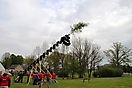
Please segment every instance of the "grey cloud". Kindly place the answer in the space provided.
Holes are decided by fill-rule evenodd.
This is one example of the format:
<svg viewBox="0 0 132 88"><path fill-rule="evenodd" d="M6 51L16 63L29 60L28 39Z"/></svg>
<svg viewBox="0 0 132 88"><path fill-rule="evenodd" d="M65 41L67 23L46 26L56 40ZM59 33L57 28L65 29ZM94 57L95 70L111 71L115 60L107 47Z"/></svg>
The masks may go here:
<svg viewBox="0 0 132 88"><path fill-rule="evenodd" d="M66 33L69 33L71 25L80 21L86 22L90 23L88 27L84 28L83 32L78 34L78 36L87 37L94 40L94 42L98 43L102 48L104 50L109 48L111 44L115 41L120 41L125 45L131 48L132 48L131 43L132 45L131 37L132 39L132 29L131 31L132 26L131 25L132 19L131 13L132 15L132 10L131 0L123 1L125 0L81 0L83 1L77 0L73 0L65 1L59 0L55 2L49 1L48 0L44 2L43 0L24 0L26 1L21 0L19 1L1 1L0 6L0 12L1 10L0 19L0 49L1 47L0 54L1 57L4 52L9 51L15 53L20 53L24 55L24 56L32 53L33 49L37 46L42 44L42 43L46 41L50 44L54 41L59 39L60 37Z"/></svg>

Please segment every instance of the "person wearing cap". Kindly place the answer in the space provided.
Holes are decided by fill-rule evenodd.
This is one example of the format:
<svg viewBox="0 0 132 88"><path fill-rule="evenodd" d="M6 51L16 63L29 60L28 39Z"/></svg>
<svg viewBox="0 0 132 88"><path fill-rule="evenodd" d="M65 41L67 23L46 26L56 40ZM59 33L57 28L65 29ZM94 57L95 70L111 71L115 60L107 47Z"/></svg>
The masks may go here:
<svg viewBox="0 0 132 88"><path fill-rule="evenodd" d="M6 70L4 74L0 76L0 88L9 88L11 83L10 76Z"/></svg>

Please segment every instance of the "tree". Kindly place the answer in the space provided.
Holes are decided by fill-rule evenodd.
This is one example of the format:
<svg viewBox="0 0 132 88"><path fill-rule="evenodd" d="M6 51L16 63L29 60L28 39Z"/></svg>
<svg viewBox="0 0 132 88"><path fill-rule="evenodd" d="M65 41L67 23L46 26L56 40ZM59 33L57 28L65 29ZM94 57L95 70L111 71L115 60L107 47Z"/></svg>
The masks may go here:
<svg viewBox="0 0 132 88"><path fill-rule="evenodd" d="M2 56L2 63L5 68L8 69L11 64L10 53L9 52L5 52Z"/></svg>
<svg viewBox="0 0 132 88"><path fill-rule="evenodd" d="M77 59L74 57L74 50L73 53L71 53L70 57L69 55L70 58L69 63L70 63L68 67L70 67L68 69L71 74L72 79L74 79L74 74L78 72L79 66Z"/></svg>
<svg viewBox="0 0 132 88"><path fill-rule="evenodd" d="M30 56L26 56L24 60L24 64L28 65L30 63L34 61L34 56L28 55Z"/></svg>
<svg viewBox="0 0 132 88"><path fill-rule="evenodd" d="M68 70L67 66L68 68L67 59L68 59L67 55L69 50L68 47L63 44L62 44L60 48L59 46L56 50L56 52L60 52L56 54L58 54L58 57L60 65L59 64L60 68L61 71L60 71L62 75L62 79L64 79L64 75L65 75L67 68Z"/></svg>
<svg viewBox="0 0 132 88"><path fill-rule="evenodd" d="M48 42L44 42L41 47L41 53L45 52L48 48L50 46L46 43Z"/></svg>
<svg viewBox="0 0 132 88"><path fill-rule="evenodd" d="M2 61L5 59L10 58L10 52L6 52L2 55L1 60Z"/></svg>
<svg viewBox="0 0 132 88"><path fill-rule="evenodd" d="M33 51L33 53L34 57L39 58L41 53L41 49L40 46L37 46Z"/></svg>
<svg viewBox="0 0 132 88"><path fill-rule="evenodd" d="M88 77L90 78L93 70L95 70L95 67L102 61L103 57L101 54L101 50L100 49L101 47L96 44L91 44L93 43L89 42L90 43L88 47L89 47L88 51L89 50L87 54L87 59L88 73Z"/></svg>
<svg viewBox="0 0 132 88"><path fill-rule="evenodd" d="M59 67L59 62L58 53L60 52L56 52L56 51L52 53L48 58L48 60L50 60L51 64L50 65L52 66L52 70L57 73L58 73ZM49 62L50 61L48 61L48 62Z"/></svg>
<svg viewBox="0 0 132 88"><path fill-rule="evenodd" d="M11 60L11 65L14 64L21 64L19 65L23 64L23 62L24 58L20 55L15 56L17 55L13 54L11 54L10 58Z"/></svg>
<svg viewBox="0 0 132 88"><path fill-rule="evenodd" d="M79 68L78 75L79 73L79 78L83 78L83 75L85 71L86 67L86 61L85 63L86 54L84 53L86 53L84 49L87 47L85 46L84 45L83 41L79 36L78 40L77 38L73 41L72 45L73 45L74 54L74 58L77 58L79 64Z"/></svg>
<svg viewBox="0 0 132 88"><path fill-rule="evenodd" d="M11 54L11 55L8 53L6 53L3 55L4 59L3 57L2 62L3 66L7 69L13 64L21 64L19 65L23 64L23 62L24 58L20 55L18 55L16 56L15 54Z"/></svg>
<svg viewBox="0 0 132 88"><path fill-rule="evenodd" d="M109 62L115 66L119 67L121 64L125 64L128 65L131 61L132 57L132 53L131 49L127 48L128 47L123 46L121 42L115 42L114 44L113 42L112 48L105 51L104 50L105 55L109 58Z"/></svg>
<svg viewBox="0 0 132 88"><path fill-rule="evenodd" d="M98 45L94 44L89 40L86 38L87 39L83 39L79 37L80 38L76 38L73 42L73 49L75 57L78 59L79 67L79 72L78 72L79 74L79 78L82 78L86 70L86 66L88 70L89 78L91 75L91 71L92 73L93 68L95 68L96 64L100 62L102 59L102 57L100 53L100 47Z"/></svg>
<svg viewBox="0 0 132 88"><path fill-rule="evenodd" d="M62 75L62 79L64 79L64 63L66 58L65 57L65 53L64 55L66 48L67 47L62 44L62 46L60 50L60 52L63 52L59 54L58 53L60 60L61 69Z"/></svg>
<svg viewBox="0 0 132 88"><path fill-rule="evenodd" d="M24 59L22 55L17 55L16 57L18 61L17 64L18 64L22 65L24 61Z"/></svg>

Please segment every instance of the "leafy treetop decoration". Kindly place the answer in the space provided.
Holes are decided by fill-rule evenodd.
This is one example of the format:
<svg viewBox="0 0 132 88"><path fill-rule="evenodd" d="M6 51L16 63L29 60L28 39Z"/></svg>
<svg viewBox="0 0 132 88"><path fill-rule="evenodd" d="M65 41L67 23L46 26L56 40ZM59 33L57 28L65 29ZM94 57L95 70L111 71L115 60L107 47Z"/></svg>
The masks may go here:
<svg viewBox="0 0 132 88"><path fill-rule="evenodd" d="M88 26L88 23L80 22L76 24L72 25L74 26L70 26L71 28L71 34L75 33L76 32L82 32L82 30L81 29L86 26Z"/></svg>

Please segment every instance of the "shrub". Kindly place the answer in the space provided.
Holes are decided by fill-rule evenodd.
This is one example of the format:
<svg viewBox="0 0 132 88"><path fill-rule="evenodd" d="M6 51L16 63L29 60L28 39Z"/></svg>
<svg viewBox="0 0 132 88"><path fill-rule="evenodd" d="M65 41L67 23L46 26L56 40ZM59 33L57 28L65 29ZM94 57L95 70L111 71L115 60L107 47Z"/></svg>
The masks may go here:
<svg viewBox="0 0 132 88"><path fill-rule="evenodd" d="M99 72L95 71L97 72L93 72L93 77L98 77L99 76Z"/></svg>
<svg viewBox="0 0 132 88"><path fill-rule="evenodd" d="M99 72L100 77L109 77L113 74L110 73L112 73L111 69L104 67L106 68L102 68Z"/></svg>
<svg viewBox="0 0 132 88"><path fill-rule="evenodd" d="M115 69L116 78L117 77L121 77L123 73L123 70L121 69Z"/></svg>
<svg viewBox="0 0 132 88"><path fill-rule="evenodd" d="M63 72L59 72L58 75L58 77L62 77L63 74L65 76L63 77L68 77L68 73L67 72L61 73Z"/></svg>
<svg viewBox="0 0 132 88"><path fill-rule="evenodd" d="M111 68L106 67L102 68L99 72L99 76L102 77L121 77L123 73L123 70L119 68Z"/></svg>

